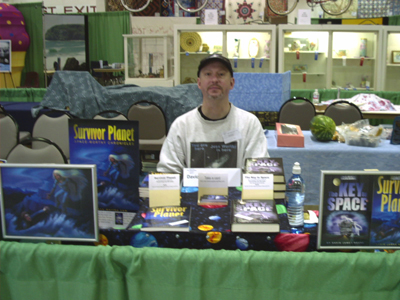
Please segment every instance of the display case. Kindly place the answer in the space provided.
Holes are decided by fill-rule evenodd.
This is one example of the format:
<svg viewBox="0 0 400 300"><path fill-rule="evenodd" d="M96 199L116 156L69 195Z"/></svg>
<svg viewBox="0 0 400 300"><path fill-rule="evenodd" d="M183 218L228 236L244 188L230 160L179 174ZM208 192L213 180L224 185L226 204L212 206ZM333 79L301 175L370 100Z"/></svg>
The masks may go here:
<svg viewBox="0 0 400 300"><path fill-rule="evenodd" d="M234 72L265 73L276 73L276 67L275 61L276 57L276 27L273 25L214 25L174 25L175 52L175 85L187 83L192 83L197 82L197 70L200 60L213 53L220 53L229 58L232 64Z"/></svg>
<svg viewBox="0 0 400 300"><path fill-rule="evenodd" d="M384 26L383 35L383 47L382 56L383 63L381 64L382 68L382 74L381 78L382 82L382 89L385 91L400 91L399 79L400 75L400 26Z"/></svg>
<svg viewBox="0 0 400 300"><path fill-rule="evenodd" d="M147 35L134 34L130 35L123 35L124 39L125 82L125 84L135 84L142 87L151 86L159 86L170 87L174 86L174 41L172 35Z"/></svg>
<svg viewBox="0 0 400 300"><path fill-rule="evenodd" d="M292 70L292 79L291 83L292 89L320 89L327 88L367 90L381 89L381 85L378 79L378 70L381 60L378 50L382 44L382 26L338 25L278 25L278 32L278 72Z"/></svg>

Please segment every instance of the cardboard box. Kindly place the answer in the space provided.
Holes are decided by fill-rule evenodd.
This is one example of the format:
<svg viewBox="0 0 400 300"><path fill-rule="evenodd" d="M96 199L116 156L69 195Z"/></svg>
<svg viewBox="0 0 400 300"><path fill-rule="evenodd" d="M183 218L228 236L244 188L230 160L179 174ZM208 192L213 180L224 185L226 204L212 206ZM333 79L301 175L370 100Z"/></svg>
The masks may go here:
<svg viewBox="0 0 400 300"><path fill-rule="evenodd" d="M244 73L234 72L235 84L234 88L230 91L229 100L236 106L247 111L279 111L284 102L291 98L291 72L289 71L283 73ZM259 60L256 60L258 68Z"/></svg>
<svg viewBox="0 0 400 300"><path fill-rule="evenodd" d="M301 130L300 126L291 124L280 123L276 123L277 142L277 146L280 147L304 147L304 136Z"/></svg>

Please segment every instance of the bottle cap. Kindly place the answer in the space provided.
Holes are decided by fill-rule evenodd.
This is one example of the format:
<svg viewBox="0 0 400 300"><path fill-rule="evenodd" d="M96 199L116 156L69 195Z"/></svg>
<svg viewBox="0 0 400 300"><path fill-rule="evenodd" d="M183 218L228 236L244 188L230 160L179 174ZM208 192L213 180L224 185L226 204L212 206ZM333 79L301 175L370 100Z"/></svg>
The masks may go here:
<svg viewBox="0 0 400 300"><path fill-rule="evenodd" d="M301 168L299 163L297 162L295 162L293 167L292 172L294 174L301 174Z"/></svg>

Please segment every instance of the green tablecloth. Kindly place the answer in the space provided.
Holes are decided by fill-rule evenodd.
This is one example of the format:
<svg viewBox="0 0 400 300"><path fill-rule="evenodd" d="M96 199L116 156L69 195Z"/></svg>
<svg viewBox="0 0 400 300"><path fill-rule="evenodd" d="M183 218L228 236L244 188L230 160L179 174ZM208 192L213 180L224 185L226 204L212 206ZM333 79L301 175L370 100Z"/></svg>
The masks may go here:
<svg viewBox="0 0 400 300"><path fill-rule="evenodd" d="M1 300L18 299L72 299L77 300L104 299L173 300L180 299L203 300L287 299L306 300L315 299L334 300L375 299L396 300L400 299L400 273L398 269L400 262L400 252L390 253L334 253L314 252L300 253L292 252L236 251L206 249L200 250L157 248L136 248L129 246L90 246L56 245L7 242L2 241L0 245L0 296Z"/></svg>
<svg viewBox="0 0 400 300"><path fill-rule="evenodd" d="M9 102L41 102L43 99L45 92L46 94L47 89L43 88L20 88L6 89L2 88L1 90L0 88L0 101Z"/></svg>

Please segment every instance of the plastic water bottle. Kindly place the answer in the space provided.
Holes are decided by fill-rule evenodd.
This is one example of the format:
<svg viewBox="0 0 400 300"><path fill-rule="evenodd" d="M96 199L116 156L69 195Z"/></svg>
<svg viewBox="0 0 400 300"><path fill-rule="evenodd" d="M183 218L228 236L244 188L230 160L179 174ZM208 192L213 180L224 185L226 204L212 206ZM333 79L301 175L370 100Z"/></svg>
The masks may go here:
<svg viewBox="0 0 400 300"><path fill-rule="evenodd" d="M319 103L319 99L320 95L319 94L318 89L315 89L315 90L313 94L313 104L317 104Z"/></svg>
<svg viewBox="0 0 400 300"><path fill-rule="evenodd" d="M304 224L304 213L303 211L304 207L305 189L305 185L304 181L301 176L301 168L299 163L295 162L293 167L292 174L291 178L287 181L286 188L286 199L287 209L289 224L293 233L299 233L303 232Z"/></svg>

